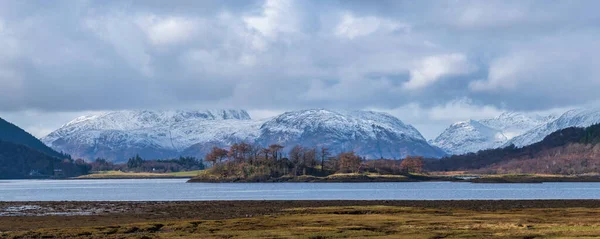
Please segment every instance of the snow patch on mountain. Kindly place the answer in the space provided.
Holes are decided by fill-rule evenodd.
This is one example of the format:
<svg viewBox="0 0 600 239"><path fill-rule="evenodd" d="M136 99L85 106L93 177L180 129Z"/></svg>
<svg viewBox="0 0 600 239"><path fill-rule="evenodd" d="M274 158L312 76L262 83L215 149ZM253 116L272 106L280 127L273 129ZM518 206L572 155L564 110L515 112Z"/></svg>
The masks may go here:
<svg viewBox="0 0 600 239"><path fill-rule="evenodd" d="M556 119L545 124L540 125L521 135L512 139L505 144L505 146L513 144L518 147L521 147L533 144L541 141L550 134L559 130L571 127L586 127L600 123L600 107L593 107L589 108L569 110Z"/></svg>
<svg viewBox="0 0 600 239"><path fill-rule="evenodd" d="M487 149L497 148L504 145L513 138L523 134L530 130L555 119L557 116L543 116L535 114L527 114L515 112L506 112L495 118L479 120L470 120L453 124L430 143L439 147L451 154L462 154Z"/></svg>
<svg viewBox="0 0 600 239"><path fill-rule="evenodd" d="M444 156L443 151L428 144L420 133L413 127L388 114L368 111L333 111L321 109L288 112L270 119L260 120L252 120L246 111L241 110L189 111L117 111L79 117L43 138L43 142L57 150L67 152L74 156L90 159L101 156L111 159L122 160L138 153L144 157L173 157L183 154L202 157L213 146L226 147L234 143L242 142L257 143L265 146L273 143L277 143L290 147L297 145L313 147L328 147L334 152L348 151L352 150L361 155L373 158L399 158L409 155L420 155L432 157Z"/></svg>
<svg viewBox="0 0 600 239"><path fill-rule="evenodd" d="M256 141L262 145L276 143L290 147L297 145L313 147L326 147L336 153L344 151L354 151L360 155L370 158L402 158L408 155L418 155L430 157L439 157L444 155L443 151L428 144L419 131L410 125L405 124L397 118L386 113L367 111L333 111L321 109L313 109L284 113L264 123L261 127L261 135Z"/></svg>
<svg viewBox="0 0 600 239"><path fill-rule="evenodd" d="M452 125L433 141L433 144L443 149L450 154L462 154L470 152L476 152L482 149L493 148L500 146L506 142L507 138L501 130L492 128L474 120L469 120L471 121L458 122Z"/></svg>

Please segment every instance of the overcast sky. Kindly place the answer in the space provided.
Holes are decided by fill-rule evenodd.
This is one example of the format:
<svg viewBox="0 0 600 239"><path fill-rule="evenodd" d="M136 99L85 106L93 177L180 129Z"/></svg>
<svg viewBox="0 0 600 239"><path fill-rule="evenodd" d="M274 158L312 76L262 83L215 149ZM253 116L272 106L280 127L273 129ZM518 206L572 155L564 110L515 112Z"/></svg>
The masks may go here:
<svg viewBox="0 0 600 239"><path fill-rule="evenodd" d="M454 121L495 117L503 111L544 112L560 110L597 101L600 96L600 1L507 1L437 1L306 1L271 1L215 0L165 1L161 0L127 1L18 1L0 0L0 115L40 137L77 116L91 112L124 109L246 108L255 119L286 111L309 108L350 109L368 109L388 112L415 126L428 138L433 138Z"/></svg>

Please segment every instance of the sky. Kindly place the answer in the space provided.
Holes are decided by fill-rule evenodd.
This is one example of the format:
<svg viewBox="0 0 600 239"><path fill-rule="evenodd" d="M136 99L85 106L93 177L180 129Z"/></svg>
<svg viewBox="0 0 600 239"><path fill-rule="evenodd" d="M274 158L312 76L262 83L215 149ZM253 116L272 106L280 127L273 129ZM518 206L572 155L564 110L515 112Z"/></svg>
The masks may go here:
<svg viewBox="0 0 600 239"><path fill-rule="evenodd" d="M268 117L287 111L311 108L382 111L390 113L407 123L413 124L429 140L455 121L495 117L504 111L549 113L599 101L600 77L600 2L593 0L564 1L490 0L401 1L269 0L202 0L88 1L84 0L28 1L0 0L0 116L41 137L77 116L100 111L135 109L208 109L222 108L247 109L254 118Z"/></svg>

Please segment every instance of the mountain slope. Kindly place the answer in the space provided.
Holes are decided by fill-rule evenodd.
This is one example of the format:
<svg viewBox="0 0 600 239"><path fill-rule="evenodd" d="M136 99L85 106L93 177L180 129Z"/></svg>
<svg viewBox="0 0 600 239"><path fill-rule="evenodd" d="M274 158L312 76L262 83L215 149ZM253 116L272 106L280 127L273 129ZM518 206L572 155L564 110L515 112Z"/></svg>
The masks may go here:
<svg viewBox="0 0 600 239"><path fill-rule="evenodd" d="M0 119L0 140L3 141L24 145L53 157L64 157L63 155L50 148L35 137L30 134L24 130L13 124L8 122L1 118Z"/></svg>
<svg viewBox="0 0 600 239"><path fill-rule="evenodd" d="M419 155L429 157L438 157L443 156L444 152L437 148L430 146L419 132L413 127L388 114L368 111L338 112L321 109L305 110L285 113L268 121L261 126L261 133L257 141L261 145L276 143L289 147L296 145L312 147L326 147L336 153L344 151L354 151L358 154L372 159L382 158L392 158L399 159L409 155Z"/></svg>
<svg viewBox="0 0 600 239"><path fill-rule="evenodd" d="M559 130L571 127L587 127L600 122L600 108L594 107L595 108L580 109L576 109L568 111L556 119L552 121L537 127L519 136L512 139L505 144L505 146L513 144L518 147L521 147L542 141L547 135Z"/></svg>
<svg viewBox="0 0 600 239"><path fill-rule="evenodd" d="M527 115L522 113L506 112L495 118L480 120L472 120L453 124L435 139L431 143L443 149L450 154L462 154L470 152L476 152L480 150L495 148L505 145L512 137L518 136L534 128L544 124L554 119L554 116Z"/></svg>
<svg viewBox="0 0 600 239"><path fill-rule="evenodd" d="M112 159L120 161L137 154L145 158L163 158L179 156L183 150L198 142L207 142L215 140L224 141L230 140L239 141L254 138L258 128L255 122L251 120L247 112L242 110L205 110L201 111L118 111L80 117L66 124L42 139L47 144L53 148L69 152L75 157L90 159L97 157Z"/></svg>
<svg viewBox="0 0 600 239"><path fill-rule="evenodd" d="M376 158L384 157L399 158L409 155L421 155L431 157L441 157L445 153L438 148L430 146L416 129L388 114L361 111L351 112L337 112L325 110L308 110L289 112L268 120L251 120L245 111L218 110L220 111L120 111L82 117L76 119L44 138L44 142L54 148L66 151L77 157L89 158L102 157L119 161L138 153L144 158L157 158L172 157L181 155L203 157L213 146L224 147L240 142L256 143L265 146L275 143L290 147L296 145L311 146L325 146L331 148L332 152L339 152L343 150L354 150L361 155Z"/></svg>
<svg viewBox="0 0 600 239"><path fill-rule="evenodd" d="M536 173L559 174L574 174L597 173L600 166L600 123L586 128L571 127L559 130L548 135L541 141L521 148L512 146L504 148L485 150L475 153L460 155L455 155L438 160L431 160L427 161L426 166L427 170L438 171L477 170L477 172L486 173Z"/></svg>
<svg viewBox="0 0 600 239"><path fill-rule="evenodd" d="M502 145L507 141L507 137L503 134L501 130L491 128L475 120L469 120L471 121L460 122L453 124L448 128L433 141L433 144L443 149L450 154L461 154L471 152L476 152L483 149L496 148Z"/></svg>

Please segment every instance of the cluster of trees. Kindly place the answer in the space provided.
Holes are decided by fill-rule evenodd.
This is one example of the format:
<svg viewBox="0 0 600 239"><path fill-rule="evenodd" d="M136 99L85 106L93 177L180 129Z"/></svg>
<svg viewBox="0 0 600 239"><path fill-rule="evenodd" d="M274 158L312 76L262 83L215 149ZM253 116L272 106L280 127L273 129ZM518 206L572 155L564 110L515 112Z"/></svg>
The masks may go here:
<svg viewBox="0 0 600 239"><path fill-rule="evenodd" d="M324 176L336 173L356 173L369 172L387 174L406 174L412 172L422 172L423 160L419 157L409 157L403 161L393 160L366 160L352 152L343 152L335 155L327 148L314 148L299 146L292 147L288 152L284 152L285 146L274 144L267 147L263 147L246 143L238 143L233 145L228 149L215 147L206 155L205 161L213 166L210 170L211 175L228 178L263 180L287 176L299 176L303 175Z"/></svg>
<svg viewBox="0 0 600 239"><path fill-rule="evenodd" d="M484 173L541 173L573 175L571 174L600 173L600 123L586 128L579 128L573 127L560 130L549 135L540 142L520 148L514 146L498 149L483 150L476 153L471 153L463 155L456 155L438 160L434 159L425 160L425 169L429 171L470 171Z"/></svg>
<svg viewBox="0 0 600 239"><path fill-rule="evenodd" d="M89 164L91 168L91 171L108 171L113 170L139 172L154 172L159 173L176 172L196 170L201 170L205 168L203 160L192 157L182 157L171 159L165 159L145 160L138 155L130 158L126 163L116 164L105 159L99 158Z"/></svg>

